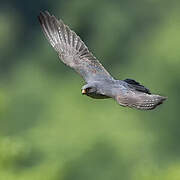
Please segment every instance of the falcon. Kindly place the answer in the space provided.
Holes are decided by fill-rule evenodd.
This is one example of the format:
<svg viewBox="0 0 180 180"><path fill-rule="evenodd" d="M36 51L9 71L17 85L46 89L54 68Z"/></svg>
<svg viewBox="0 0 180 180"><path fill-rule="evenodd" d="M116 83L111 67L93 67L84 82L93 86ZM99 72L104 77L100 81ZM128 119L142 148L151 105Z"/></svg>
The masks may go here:
<svg viewBox="0 0 180 180"><path fill-rule="evenodd" d="M118 103L122 106L144 110L149 110L153 109L164 102L163 101L167 98L162 96L153 94L145 87L138 82L132 79L118 80L112 77L107 71L93 55L88 49L88 48L77 34L68 27L61 19L59 21L54 15L50 15L46 10L45 12L40 12L38 18L45 36L51 45L55 50L62 61L67 65L72 68L82 76L86 83L81 89L82 93L92 98L100 99L111 98L115 99Z"/></svg>

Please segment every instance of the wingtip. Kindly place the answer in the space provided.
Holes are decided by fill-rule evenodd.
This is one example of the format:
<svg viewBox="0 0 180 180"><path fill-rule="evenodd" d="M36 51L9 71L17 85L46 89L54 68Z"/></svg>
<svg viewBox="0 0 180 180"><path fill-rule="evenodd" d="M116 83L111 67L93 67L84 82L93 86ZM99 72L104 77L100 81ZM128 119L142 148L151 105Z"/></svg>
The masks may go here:
<svg viewBox="0 0 180 180"><path fill-rule="evenodd" d="M43 21L44 15L43 11L40 11L39 15L37 17L41 25L43 24Z"/></svg>
<svg viewBox="0 0 180 180"><path fill-rule="evenodd" d="M41 15L38 15L37 17L40 24L42 24L42 22Z"/></svg>
<svg viewBox="0 0 180 180"><path fill-rule="evenodd" d="M46 11L40 11L39 15L37 17L41 25L42 25L44 21L50 17L51 17L50 13L49 12L45 10Z"/></svg>
<svg viewBox="0 0 180 180"><path fill-rule="evenodd" d="M51 16L50 14L46 9L44 12L46 15Z"/></svg>
<svg viewBox="0 0 180 180"><path fill-rule="evenodd" d="M46 10L44 11L40 11L39 16L44 17L51 17L50 13Z"/></svg>

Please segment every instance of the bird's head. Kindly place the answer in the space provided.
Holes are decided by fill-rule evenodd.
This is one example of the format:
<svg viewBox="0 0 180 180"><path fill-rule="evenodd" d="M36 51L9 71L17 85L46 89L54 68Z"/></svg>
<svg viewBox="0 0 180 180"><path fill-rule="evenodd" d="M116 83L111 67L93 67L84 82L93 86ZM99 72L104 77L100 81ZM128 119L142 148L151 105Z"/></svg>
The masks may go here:
<svg viewBox="0 0 180 180"><path fill-rule="evenodd" d="M96 93L96 87L92 86L87 86L89 87L82 87L81 91L83 95L90 95Z"/></svg>
<svg viewBox="0 0 180 180"><path fill-rule="evenodd" d="M90 83L92 84L87 84L82 87L81 90L82 94L85 95L86 95L92 98L98 99L102 99L109 98L109 96L107 96L103 93L101 92L103 91L99 91L102 89L98 88L101 86L99 86L95 83Z"/></svg>

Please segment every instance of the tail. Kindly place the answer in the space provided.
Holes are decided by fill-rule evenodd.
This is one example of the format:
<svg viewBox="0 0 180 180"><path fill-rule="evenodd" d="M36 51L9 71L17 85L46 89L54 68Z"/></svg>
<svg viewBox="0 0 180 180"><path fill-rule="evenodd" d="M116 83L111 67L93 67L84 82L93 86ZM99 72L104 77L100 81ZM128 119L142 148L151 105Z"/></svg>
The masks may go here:
<svg viewBox="0 0 180 180"><path fill-rule="evenodd" d="M133 92L136 94L130 94L125 97L119 96L116 97L117 102L121 105L142 110L151 110L155 108L164 102L167 98L168 97L165 97L158 95L143 93L136 92L138 93Z"/></svg>
<svg viewBox="0 0 180 180"><path fill-rule="evenodd" d="M163 103L167 98L168 97L165 97L157 95L152 95L154 94L150 95L146 94L145 96L141 96L141 98L136 103L131 106L134 107L138 109L145 110L151 110L155 108L159 105Z"/></svg>
<svg viewBox="0 0 180 180"><path fill-rule="evenodd" d="M128 95L124 98L119 98L119 100L117 99L118 97L117 95L116 99L118 102L118 103L123 105L123 103L127 106L139 109L146 110L150 110L155 108L159 105L163 103L167 98L168 97L165 97L158 95L151 94L150 90L142 85L138 82L132 79L127 79L123 80L128 84L128 88L129 87L133 93L128 93Z"/></svg>

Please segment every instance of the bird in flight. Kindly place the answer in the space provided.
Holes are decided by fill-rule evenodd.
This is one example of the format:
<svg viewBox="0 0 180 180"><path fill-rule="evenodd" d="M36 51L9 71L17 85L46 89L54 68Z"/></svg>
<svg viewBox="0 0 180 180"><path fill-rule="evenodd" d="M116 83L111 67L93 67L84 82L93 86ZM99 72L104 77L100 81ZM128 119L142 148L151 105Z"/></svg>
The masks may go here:
<svg viewBox="0 0 180 180"><path fill-rule="evenodd" d="M82 76L86 83L82 88L82 93L92 98L100 99L111 98L115 99L121 106L129 107L144 110L150 110L163 103L163 101L167 98L162 96L153 94L145 87L136 81L132 79L118 80L114 79L100 63L93 55L88 49L84 43L79 36L66 25L64 23L61 19L59 21L54 15L50 15L47 11L41 12L38 18L45 36L51 45L55 50L60 58L64 63L72 68Z"/></svg>

